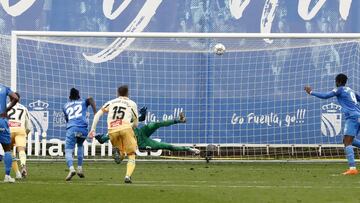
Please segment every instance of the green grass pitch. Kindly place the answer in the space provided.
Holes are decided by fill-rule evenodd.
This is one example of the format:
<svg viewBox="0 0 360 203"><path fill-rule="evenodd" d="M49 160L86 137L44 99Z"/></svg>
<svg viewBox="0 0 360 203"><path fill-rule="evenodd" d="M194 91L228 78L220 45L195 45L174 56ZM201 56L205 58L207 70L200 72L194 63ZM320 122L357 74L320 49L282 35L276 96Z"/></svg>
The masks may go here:
<svg viewBox="0 0 360 203"><path fill-rule="evenodd" d="M136 170L133 176L133 185L124 185L123 180L126 164L123 163L119 165L109 162L86 163L84 167L86 178L82 179L75 176L71 182L65 182L64 179L67 173L65 163L38 163L28 162L29 176L26 180L19 181L14 184L8 184L0 183L0 202L88 202L144 202L148 203L155 202L177 203L224 202L293 202L297 203L304 202L360 202L360 176L343 176L339 174L346 168L346 163L218 163L150 163L138 162ZM3 178L3 163L0 163L0 177Z"/></svg>

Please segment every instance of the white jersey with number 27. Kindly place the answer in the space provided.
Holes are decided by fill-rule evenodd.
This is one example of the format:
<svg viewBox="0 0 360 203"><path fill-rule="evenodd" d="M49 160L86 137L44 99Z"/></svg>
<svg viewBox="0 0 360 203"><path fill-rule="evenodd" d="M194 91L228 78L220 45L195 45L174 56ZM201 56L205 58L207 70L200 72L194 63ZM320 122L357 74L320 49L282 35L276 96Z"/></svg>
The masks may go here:
<svg viewBox="0 0 360 203"><path fill-rule="evenodd" d="M9 127L17 127L27 129L25 130L30 130L31 128L31 124L28 110L26 107L19 103L18 103L8 112L9 122Z"/></svg>

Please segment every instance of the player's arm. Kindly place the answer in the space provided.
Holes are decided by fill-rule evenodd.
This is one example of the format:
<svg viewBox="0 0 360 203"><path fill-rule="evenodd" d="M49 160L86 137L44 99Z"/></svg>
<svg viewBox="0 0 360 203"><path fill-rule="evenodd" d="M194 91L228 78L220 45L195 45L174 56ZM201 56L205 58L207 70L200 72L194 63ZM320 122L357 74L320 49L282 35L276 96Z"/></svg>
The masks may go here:
<svg viewBox="0 0 360 203"><path fill-rule="evenodd" d="M336 90L333 90L329 92L324 93L318 92L313 91L311 87L309 86L305 86L304 90L310 95L314 96L321 99L328 99L332 97L336 96Z"/></svg>
<svg viewBox="0 0 360 203"><path fill-rule="evenodd" d="M139 119L137 110L137 106L135 102L134 102L133 106L131 108L132 116L133 120L132 127L135 128L138 126Z"/></svg>
<svg viewBox="0 0 360 203"><path fill-rule="evenodd" d="M16 104L19 100L18 96L13 92L9 89L11 88L7 88L7 95L9 96L10 100L10 102L6 109L6 111L1 113L2 118L3 117L7 117L7 112L11 110Z"/></svg>
<svg viewBox="0 0 360 203"><path fill-rule="evenodd" d="M360 101L360 96L356 93L355 92L356 99L359 103Z"/></svg>
<svg viewBox="0 0 360 203"><path fill-rule="evenodd" d="M95 115L97 111L96 108L96 104L93 98L91 97L90 97L86 99L86 103L88 107L90 105L92 108Z"/></svg>
<svg viewBox="0 0 360 203"><path fill-rule="evenodd" d="M95 137L96 131L96 127L99 120L103 114L108 112L109 110L109 105L111 104L107 103L100 109L102 110L97 111L94 117L90 132L89 131L89 136L92 140L93 137Z"/></svg>
<svg viewBox="0 0 360 203"><path fill-rule="evenodd" d="M25 124L26 134L29 134L30 130L31 132L32 127L30 119L30 117L29 113L27 109L25 109Z"/></svg>
<svg viewBox="0 0 360 203"><path fill-rule="evenodd" d="M99 120L103 114L104 112L101 110L97 112L94 117L90 132L89 131L89 136L92 140L93 137L95 137L96 127Z"/></svg>
<svg viewBox="0 0 360 203"><path fill-rule="evenodd" d="M63 112L64 116L66 122L68 122L68 117L66 113L65 108L63 108Z"/></svg>

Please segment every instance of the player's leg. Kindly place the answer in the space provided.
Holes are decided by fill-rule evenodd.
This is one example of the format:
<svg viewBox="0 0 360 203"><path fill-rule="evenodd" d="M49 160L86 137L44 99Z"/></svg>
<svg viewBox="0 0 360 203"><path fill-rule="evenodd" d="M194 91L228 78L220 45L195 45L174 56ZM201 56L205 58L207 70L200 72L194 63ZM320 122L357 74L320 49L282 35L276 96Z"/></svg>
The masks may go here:
<svg viewBox="0 0 360 203"><path fill-rule="evenodd" d="M84 148L83 144L86 138L87 132L87 131L85 128L83 132L77 132L76 135L76 140L78 149L77 154L78 163L77 170L77 174L80 178L84 178L85 177L82 165L83 165L84 153Z"/></svg>
<svg viewBox="0 0 360 203"><path fill-rule="evenodd" d="M13 178L11 178L10 173L12 165L12 159L11 148L11 144L9 143L10 144L5 143L1 143L4 150L4 159L5 175L4 182L8 182L11 183L15 182L15 179Z"/></svg>
<svg viewBox="0 0 360 203"><path fill-rule="evenodd" d="M4 182L8 182L11 183L15 182L15 179L11 178L10 173L12 165L12 155L11 150L12 146L11 143L10 130L8 126L7 120L6 120L2 118L0 120L0 128L2 128L2 131L0 131L0 143L1 143L4 150L4 159L5 175Z"/></svg>
<svg viewBox="0 0 360 203"><path fill-rule="evenodd" d="M25 150L26 148L26 132L24 131L19 133L18 133L16 137L15 138L15 143L17 147L17 151L19 155L20 164L21 168L21 175L22 177L26 177L28 175L26 165L26 161L27 159Z"/></svg>
<svg viewBox="0 0 360 203"><path fill-rule="evenodd" d="M105 143L106 142L110 139L109 136L109 134L107 133L105 134L97 134L95 137L97 141L101 144Z"/></svg>
<svg viewBox="0 0 360 203"><path fill-rule="evenodd" d="M349 135L344 135L343 142L345 146L345 152L347 160L349 165L349 169L351 170L355 170L356 168L356 166L354 156L354 152L352 144L353 140L354 137Z"/></svg>
<svg viewBox="0 0 360 203"><path fill-rule="evenodd" d="M173 151L189 151L196 154L198 154L201 152L197 149L183 146L177 146L169 144L170 143L160 142L156 141L149 138L147 138L145 142L144 142L146 146L139 146L140 149L145 149L149 147L154 150L163 149Z"/></svg>
<svg viewBox="0 0 360 203"><path fill-rule="evenodd" d="M145 133L146 136L149 137L158 129L162 127L165 127L173 125L178 123L181 121L178 119L174 120L169 120L165 121L157 122L150 123L146 125L141 128Z"/></svg>
<svg viewBox="0 0 360 203"><path fill-rule="evenodd" d="M112 150L113 156L113 158L116 164L120 164L123 160L125 157L125 152L121 150L120 149L118 146L113 146Z"/></svg>
<svg viewBox="0 0 360 203"><path fill-rule="evenodd" d="M143 133L148 137L149 137L158 129L162 127L165 127L173 125L179 123L185 123L186 121L185 114L182 112L180 112L179 117L178 119L164 121L158 122L154 122L144 126L144 127L141 128Z"/></svg>
<svg viewBox="0 0 360 203"><path fill-rule="evenodd" d="M105 134L108 138L109 137L111 143L113 147L113 156L115 163L120 164L124 158L124 154L126 153L122 153L124 150L122 139L120 135L120 132L115 132L111 133Z"/></svg>
<svg viewBox="0 0 360 203"><path fill-rule="evenodd" d="M358 130L359 125L357 121L357 119L346 119L345 124L344 136L343 141L345 148L345 152L349 167L349 169L342 174L345 175L354 175L358 174L358 169L357 171L355 162L353 144L354 137L355 137Z"/></svg>
<svg viewBox="0 0 360 203"><path fill-rule="evenodd" d="M122 135L121 135L123 142L124 150L126 153L128 157L127 169L125 179L125 183L132 183L131 178L132 175L135 169L136 163L135 164L136 155L137 141L136 143L135 135L133 129L129 128L121 131Z"/></svg>
<svg viewBox="0 0 360 203"><path fill-rule="evenodd" d="M16 157L16 152L18 152L18 150L17 150L13 152L13 155L12 168L15 173L15 178L18 179L22 179L22 176L20 171L19 168ZM16 132L12 132L11 135L11 143L12 149L15 145L16 147L16 139L15 139L17 135L17 133Z"/></svg>
<svg viewBox="0 0 360 203"><path fill-rule="evenodd" d="M0 162L3 160L4 152L2 145L0 143Z"/></svg>
<svg viewBox="0 0 360 203"><path fill-rule="evenodd" d="M15 154L13 157L12 168L15 173L15 179L19 179L18 180L22 179L22 176L20 171L19 168L16 158Z"/></svg>
<svg viewBox="0 0 360 203"><path fill-rule="evenodd" d="M352 146L354 146L358 148L360 148L360 140L355 137L354 138L352 144ZM360 130L360 124L357 130L356 136L359 134Z"/></svg>
<svg viewBox="0 0 360 203"><path fill-rule="evenodd" d="M69 172L65 179L66 181L70 181L72 177L76 175L76 172L73 165L73 154L75 146L76 141L75 134L74 135L75 131L71 128L67 130L65 142L65 155L67 167L69 168Z"/></svg>
<svg viewBox="0 0 360 203"><path fill-rule="evenodd" d="M358 148L360 148L360 140L356 138L354 138L352 144L354 146Z"/></svg>
<svg viewBox="0 0 360 203"><path fill-rule="evenodd" d="M115 163L120 164L124 158L124 153L120 151L120 149L115 145L113 145L113 158L115 162ZM110 139L108 132L107 134L97 134L95 137L100 144L102 144L106 142Z"/></svg>
<svg viewBox="0 0 360 203"><path fill-rule="evenodd" d="M117 146L113 145L112 152L114 161L116 162L114 163L120 164L124 158L124 153L121 152ZM100 144L102 144L108 141L109 140L110 140L109 134L107 133L105 134L97 134L95 137Z"/></svg>

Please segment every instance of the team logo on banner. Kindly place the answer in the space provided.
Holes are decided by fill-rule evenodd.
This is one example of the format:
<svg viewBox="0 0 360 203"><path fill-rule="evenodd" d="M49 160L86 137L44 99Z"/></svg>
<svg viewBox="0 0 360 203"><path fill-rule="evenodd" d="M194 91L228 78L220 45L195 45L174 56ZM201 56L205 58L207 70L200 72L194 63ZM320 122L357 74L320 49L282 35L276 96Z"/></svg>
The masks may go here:
<svg viewBox="0 0 360 203"><path fill-rule="evenodd" d="M321 131L324 136L333 137L339 135L341 131L342 126L341 119L342 118L341 111L341 106L333 103L329 103L331 104L324 105L322 106L321 125Z"/></svg>
<svg viewBox="0 0 360 203"><path fill-rule="evenodd" d="M29 106L31 109L31 111L29 111L32 124L35 128L35 132L39 132L40 134L45 133L46 133L48 129L49 117L49 112L47 109L49 105L48 103L38 100L37 101L30 103Z"/></svg>

